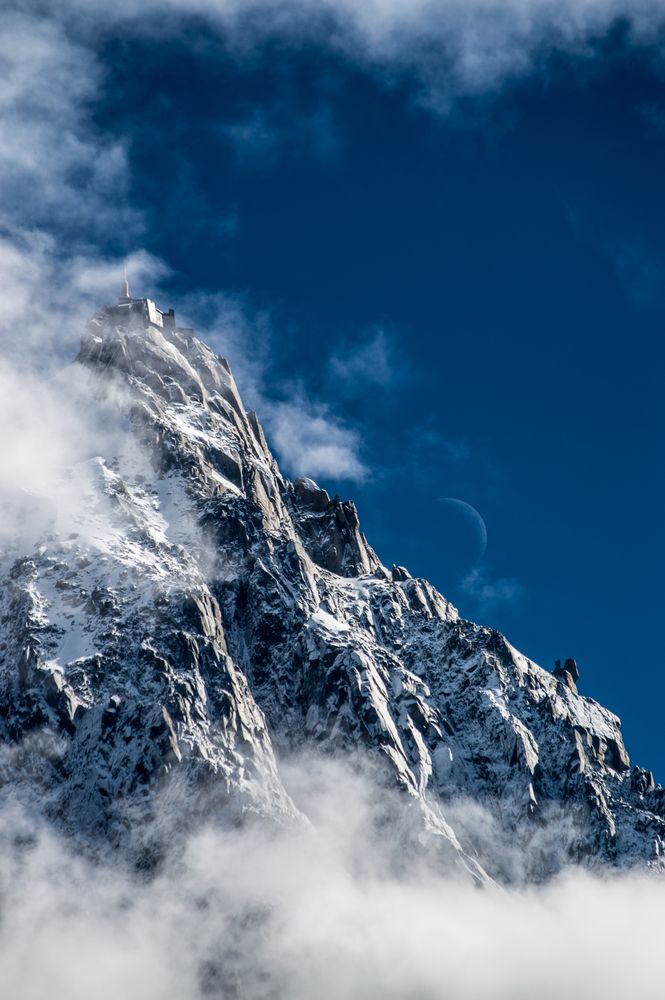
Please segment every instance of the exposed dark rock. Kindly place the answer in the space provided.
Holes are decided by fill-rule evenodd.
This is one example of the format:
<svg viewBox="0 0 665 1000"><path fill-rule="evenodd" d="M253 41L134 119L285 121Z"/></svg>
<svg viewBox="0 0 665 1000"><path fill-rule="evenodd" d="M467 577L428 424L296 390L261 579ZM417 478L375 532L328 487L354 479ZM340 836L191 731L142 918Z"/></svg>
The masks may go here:
<svg viewBox="0 0 665 1000"><path fill-rule="evenodd" d="M554 676L560 678L572 691L577 692L576 684L580 675L575 659L567 658L562 668L560 660L555 661L555 667L553 671Z"/></svg>
<svg viewBox="0 0 665 1000"><path fill-rule="evenodd" d="M422 813L423 823L474 877L485 877L461 828L458 842L445 819L449 801L465 796L489 811L505 842L524 847L527 873L540 878L554 871L562 855L586 864L660 865L665 854L665 794L649 772L630 765L617 717L577 691L578 665L570 658L549 674L520 653L499 632L465 621L431 585L395 565L389 573L364 539L354 504L331 496L309 479L287 482L277 468L255 414L245 412L227 363L161 313L163 326L147 321L143 300L131 300L137 310L125 315L120 306L105 310L91 322L78 359L95 381L95 397L116 408L123 421L122 442L114 452L86 462L87 489L76 532L47 532L31 552L7 551L0 566L0 740L22 746L28 733L39 751L16 754L0 781L34 785L46 808L65 828L124 842L128 810L142 811L166 775L179 774L189 811L214 794L217 808L234 821L251 814L295 821L299 816L284 787L274 747L311 751L363 748L384 766ZM564 808L570 821L571 837L554 858L529 849L535 838ZM158 844L145 855L159 859Z"/></svg>

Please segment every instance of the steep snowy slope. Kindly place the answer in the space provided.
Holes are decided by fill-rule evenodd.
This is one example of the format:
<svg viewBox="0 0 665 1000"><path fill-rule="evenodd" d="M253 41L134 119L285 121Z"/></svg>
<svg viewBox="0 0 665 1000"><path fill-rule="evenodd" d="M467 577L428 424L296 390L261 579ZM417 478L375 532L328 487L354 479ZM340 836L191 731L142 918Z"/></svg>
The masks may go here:
<svg viewBox="0 0 665 1000"><path fill-rule="evenodd" d="M65 531L57 508L31 551L4 550L0 588L0 736L7 750L0 759L4 795L38 789L48 813L67 828L120 841L165 775L176 776L189 809L215 800L230 819L252 814L299 822L299 814L282 783L277 759L292 750L366 750L377 757L421 812L424 826L469 872L510 876L486 844L469 802L493 816L500 841L524 848L527 874L538 878L566 862L660 865L665 847L665 792L645 770L630 766L617 717L577 692L572 661L550 674L519 653L498 632L467 622L427 583L396 567L387 572L363 536L353 503L332 499L311 480L285 481L271 455L255 414L245 412L227 363L147 300L125 298L91 320L76 364L97 402L116 415L119 430L111 452L93 456L70 472L80 499Z"/></svg>

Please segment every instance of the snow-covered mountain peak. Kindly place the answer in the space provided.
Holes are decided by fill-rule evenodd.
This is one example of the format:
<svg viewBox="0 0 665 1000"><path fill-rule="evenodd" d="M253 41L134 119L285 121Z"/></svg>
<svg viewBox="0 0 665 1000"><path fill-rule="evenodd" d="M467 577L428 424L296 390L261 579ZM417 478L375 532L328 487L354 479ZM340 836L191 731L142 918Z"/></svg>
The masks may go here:
<svg viewBox="0 0 665 1000"><path fill-rule="evenodd" d="M331 497L310 478L291 483L281 475L255 414L245 411L228 364L151 301L125 296L90 320L77 361L95 384L87 405L116 411L118 429L77 469L82 488L76 531L46 531L29 550L3 552L0 610L0 737L8 747L38 738L47 749L4 768L4 794L27 788L37 790L51 816L70 830L125 840L129 815L148 814L156 787L178 779L191 811L213 794L224 817L255 814L296 823L300 817L282 779L280 760L290 753L364 752L376 761L384 778L403 790L433 842L475 877L541 877L568 862L659 865L665 849L665 793L648 772L630 765L617 717L578 692L571 660L550 674L516 651L500 633L466 621L432 586L398 566L386 571L362 533L354 504ZM493 834L473 819L479 807L491 818Z"/></svg>

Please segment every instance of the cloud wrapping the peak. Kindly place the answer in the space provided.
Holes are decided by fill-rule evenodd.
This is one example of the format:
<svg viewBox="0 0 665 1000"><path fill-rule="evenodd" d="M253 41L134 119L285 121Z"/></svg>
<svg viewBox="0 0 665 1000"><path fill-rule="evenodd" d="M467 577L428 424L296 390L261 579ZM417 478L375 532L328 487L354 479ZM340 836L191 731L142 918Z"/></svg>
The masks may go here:
<svg viewBox="0 0 665 1000"><path fill-rule="evenodd" d="M86 321L103 305L116 300L122 275L120 261L74 243L63 250L53 234L43 230L13 230L0 236L0 270L3 275L3 293L0 299L0 327L3 356L21 369L46 371L74 359ZM139 287L154 285L168 270L163 262L141 249L125 256L128 269Z"/></svg>
<svg viewBox="0 0 665 1000"><path fill-rule="evenodd" d="M121 273L120 262L97 249L111 231L126 234L128 252L140 229L139 213L130 206L127 197L129 171L124 143L100 134L91 122L91 110L99 94L103 73L97 56L87 45L74 39L59 19L30 15L28 5L20 11L5 9L0 15L0 186L4 194L0 208L0 267L3 277L3 293L0 299L0 326L4 355L27 367L48 367L54 356L71 358L86 318L103 302L116 295ZM151 277L160 272L157 263L146 254L137 250L130 261Z"/></svg>
<svg viewBox="0 0 665 1000"><path fill-rule="evenodd" d="M121 4L111 10L87 3L10 5L0 16L0 134L0 185L6 195L0 208L0 268L3 275L0 320L4 356L14 395L7 398L2 417L6 430L14 427L14 453L20 454L29 437L16 424L22 371L47 371L73 358L86 321L103 303L115 300L120 282L122 259L126 262L135 295L153 287L169 271L166 263L140 249L142 215L129 201L130 172L125 143L100 133L93 123L93 111L104 84L104 67L96 51L97 30L146 25L158 10L179 17L192 13L208 14L218 24L214 9L185 4L149 4L142 8ZM246 342L248 321L226 303L220 320L231 342L237 344L241 386L261 409L279 453L291 473L359 479L367 472L359 457L359 437L333 414L327 404L311 400L303 387L287 400L273 397L263 380L268 361L249 359L240 337ZM121 255L99 251L111 232L125 245ZM72 419L66 399L62 398L61 416L51 424L58 428ZM48 391L49 407L55 416L58 390L52 385ZM226 7L222 14L240 18L240 8ZM167 31L175 25L169 20L161 26Z"/></svg>
<svg viewBox="0 0 665 1000"><path fill-rule="evenodd" d="M232 830L213 822L178 839L152 878L138 877L117 858L107 857L96 863L70 850L47 826L8 806L0 816L0 974L8 995L25 1000L90 1000L169 1000L240 997L246 1000L348 1000L441 1000L586 1000L652 996L661 978L661 917L665 891L662 880L639 873L599 877L571 868L559 879L539 887L505 890L488 885L482 891L422 851L408 850L414 832L407 797L372 785L358 760L321 762L310 758L290 763L290 786L313 823L276 829L247 824ZM158 819L168 823L168 805Z"/></svg>

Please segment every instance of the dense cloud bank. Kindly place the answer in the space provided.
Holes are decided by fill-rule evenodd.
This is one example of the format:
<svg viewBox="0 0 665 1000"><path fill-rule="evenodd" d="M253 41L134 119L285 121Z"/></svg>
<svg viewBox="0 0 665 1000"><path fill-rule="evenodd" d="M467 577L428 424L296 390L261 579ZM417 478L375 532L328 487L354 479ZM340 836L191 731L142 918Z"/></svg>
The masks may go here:
<svg viewBox="0 0 665 1000"><path fill-rule="evenodd" d="M149 1000L222 997L341 1000L348 997L470 1000L604 996L608 1000L651 994L660 977L660 916L665 899L663 880L634 874L603 878L572 870L545 887L524 889L480 888L441 865L435 850L425 862L409 851L413 830L406 802L392 792L379 795L354 764L308 762L290 767L291 791L311 820L294 827L226 829L214 821L173 841L178 845L151 876L107 855L94 861L71 849L27 812L6 802L1 814L0 889L0 975L8 994L20 1000L114 998ZM168 828L174 818L164 804L157 821Z"/></svg>

